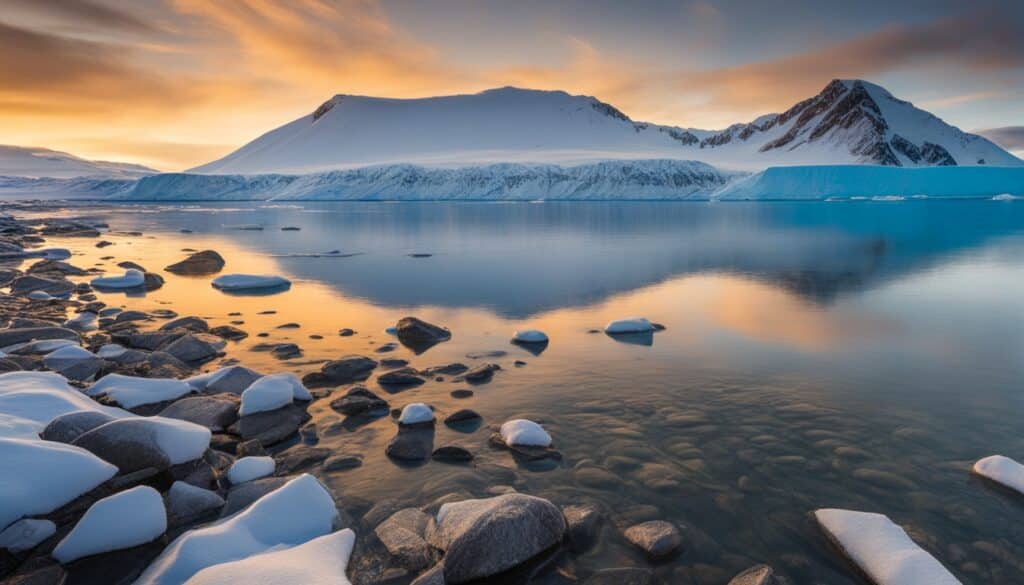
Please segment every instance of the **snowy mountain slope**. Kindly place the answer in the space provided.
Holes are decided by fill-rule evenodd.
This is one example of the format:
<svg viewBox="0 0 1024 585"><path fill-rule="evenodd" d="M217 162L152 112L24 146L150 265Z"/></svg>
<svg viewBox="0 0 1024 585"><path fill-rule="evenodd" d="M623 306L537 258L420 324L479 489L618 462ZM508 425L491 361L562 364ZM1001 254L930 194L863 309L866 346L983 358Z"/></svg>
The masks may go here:
<svg viewBox="0 0 1024 585"><path fill-rule="evenodd" d="M134 164L84 159L68 153L41 148L0 145L0 176L13 177L52 178L96 177L115 178L135 178L159 172L144 166Z"/></svg>
<svg viewBox="0 0 1024 585"><path fill-rule="evenodd" d="M819 164L880 164L893 166L974 165L1022 165L1021 161L982 137L967 134L868 82L835 80L816 96L803 101L783 113L762 116L750 123L733 125L722 131L697 130L636 122L612 106L591 97L570 95L564 92L501 88L474 94L418 99L393 99L339 95L325 102L315 111L259 137L226 157L191 170L202 174L310 173L372 165L407 163L429 166L450 167L509 162L574 165L609 160L664 158L701 161L724 168L758 170L769 166Z"/></svg>
<svg viewBox="0 0 1024 585"><path fill-rule="evenodd" d="M164 174L143 178L132 189L116 192L114 198L141 200L515 200L523 201L543 200L683 199L696 196L707 197L742 175L722 171L700 162L667 160L639 160L635 161L614 161L578 166L503 164L454 168L429 168L412 165L391 165L300 175L230 175Z"/></svg>

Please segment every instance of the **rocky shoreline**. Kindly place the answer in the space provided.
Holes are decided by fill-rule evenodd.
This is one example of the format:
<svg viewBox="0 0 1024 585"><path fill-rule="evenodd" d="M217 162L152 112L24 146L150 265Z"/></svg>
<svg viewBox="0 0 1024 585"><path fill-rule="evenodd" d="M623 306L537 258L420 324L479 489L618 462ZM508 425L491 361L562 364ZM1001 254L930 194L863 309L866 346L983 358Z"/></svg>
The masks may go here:
<svg viewBox="0 0 1024 585"><path fill-rule="evenodd" d="M387 345L379 346L377 356L343 355L300 378L288 372L263 375L225 356L226 343L249 335L235 324L212 327L205 319L167 309L143 312L106 306L93 289L158 290L166 281L161 273L128 261L118 264L125 274L112 276L75 266L68 250L44 247L50 237L99 239L110 227L83 219L25 220L0 215L0 254L16 263L35 258L27 268L0 268L0 334L0 449L28 449L24 461L14 456L12 473L26 472L16 487L30 493L40 478L67 482L60 469L36 469L54 447L96 474L94 480L67 484L68 490L41 506L27 495L0 518L0 573L6 584L241 582L273 571L255 560L275 554L275 565L296 565L298 573L281 573L274 582L393 584L525 583L646 584L665 582L655 568L688 548L699 531L660 518L611 527L609 509L586 500L552 502L498 482L475 491L456 489L406 507L391 501L365 501L328 488L317 475L358 468L366 455L318 447L320 429L311 421L310 406L322 401L352 425L391 416L396 430L382 455L399 464L473 465L474 451L456 443L435 445L436 425L480 427L488 418L471 409L460 409L439 419L430 404L406 401L400 409L387 398L431 380L453 380L471 387L507 373L496 363L447 363L421 369L387 356ZM504 449L520 465L561 462L556 440L534 421L516 419L492 426L488 449ZM648 562L579 572L571 560L591 549L601 530L617 530ZM407 316L389 328L399 344L418 355L452 338L453 331ZM226 264L217 252L204 249L162 269L174 275L217 277ZM756 565L731 578L729 585L769 585L789 582L767 565ZM650 335L663 327L640 318L610 324L608 335ZM266 343L265 350L282 359L302 354L297 344ZM516 333L516 344L549 343L542 331ZM376 378L380 393L368 388L364 381L383 370ZM472 389L452 390L454 398L471 395Z"/></svg>

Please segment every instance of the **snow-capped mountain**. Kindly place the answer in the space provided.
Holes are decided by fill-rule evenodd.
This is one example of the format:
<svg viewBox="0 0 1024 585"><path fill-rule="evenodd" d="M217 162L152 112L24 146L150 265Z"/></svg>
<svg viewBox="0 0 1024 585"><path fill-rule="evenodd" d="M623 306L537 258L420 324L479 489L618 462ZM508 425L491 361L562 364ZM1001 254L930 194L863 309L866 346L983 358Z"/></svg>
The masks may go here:
<svg viewBox="0 0 1024 585"><path fill-rule="evenodd" d="M333 97L311 113L259 137L225 157L190 171L208 174L309 173L365 166L403 163L447 167L502 163L530 163L576 165L616 159L665 159L696 160L729 169L759 170L769 166L820 164L878 164L894 166L977 165L1020 165L1024 163L985 138L965 133L869 82L834 80L818 95L799 103L782 114L771 114L717 132L636 122L616 108L592 97L571 95L565 92L501 88L475 94L416 99L394 99L341 95Z"/></svg>
<svg viewBox="0 0 1024 585"><path fill-rule="evenodd" d="M84 159L68 153L42 148L0 145L0 176L11 177L54 178L59 179L81 177L110 178L137 178L159 172L144 166L135 164Z"/></svg>

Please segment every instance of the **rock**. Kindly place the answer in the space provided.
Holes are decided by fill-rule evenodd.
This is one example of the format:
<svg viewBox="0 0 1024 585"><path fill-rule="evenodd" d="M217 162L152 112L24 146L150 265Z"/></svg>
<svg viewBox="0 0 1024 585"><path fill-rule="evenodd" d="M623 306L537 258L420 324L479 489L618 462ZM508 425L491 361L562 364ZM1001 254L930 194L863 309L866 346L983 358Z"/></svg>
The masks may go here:
<svg viewBox="0 0 1024 585"><path fill-rule="evenodd" d="M467 450L461 447L453 445L446 445L435 449L431 456L432 459L443 462L468 462L473 460L473 455Z"/></svg>
<svg viewBox="0 0 1024 585"><path fill-rule="evenodd" d="M232 425L238 418L239 398L232 394L216 394L218 395L185 397L173 403L160 412L158 416L188 421L208 428L214 431L219 431Z"/></svg>
<svg viewBox="0 0 1024 585"><path fill-rule="evenodd" d="M358 416L372 414L376 414L381 415L385 414L388 408L388 403L366 388L360 387L353 387L343 397L333 400L330 404L331 408L348 416Z"/></svg>
<svg viewBox="0 0 1024 585"><path fill-rule="evenodd" d="M100 370L104 363L102 359L85 349L75 345L71 345L56 350L44 356L43 361L44 366L58 373L71 380L82 381L90 379Z"/></svg>
<svg viewBox="0 0 1024 585"><path fill-rule="evenodd" d="M53 418L40 434L42 440L54 441L64 443L71 443L81 435L91 430L114 420L114 416L98 411L75 411Z"/></svg>
<svg viewBox="0 0 1024 585"><path fill-rule="evenodd" d="M52 279L31 275L27 275L16 278L11 282L10 289L10 294L17 296L22 296L35 291L41 291L56 297L65 296L69 295L75 288L74 283L64 279Z"/></svg>
<svg viewBox="0 0 1024 585"><path fill-rule="evenodd" d="M230 341L238 341L246 338L250 335L245 331L231 325L222 325L210 329L209 333Z"/></svg>
<svg viewBox="0 0 1024 585"><path fill-rule="evenodd" d="M193 387L206 394L213 394L228 393L236 395L240 395L254 382L263 376L259 373L243 366L236 365L223 368L211 373L193 377L187 380Z"/></svg>
<svg viewBox="0 0 1024 585"><path fill-rule="evenodd" d="M112 336L121 344L131 347L151 351L155 351L167 346L185 335L187 332L180 330L174 331L153 331L133 333L129 333L125 335L116 334Z"/></svg>
<svg viewBox="0 0 1024 585"><path fill-rule="evenodd" d="M335 455L327 458L324 462L322 468L326 472L347 470L362 466L362 457L358 455Z"/></svg>
<svg viewBox="0 0 1024 585"><path fill-rule="evenodd" d="M419 571L433 564L434 560L433 551L424 538L432 519L423 512L417 508L406 508L395 513L375 528L375 534L388 551L400 565L412 571Z"/></svg>
<svg viewBox="0 0 1024 585"><path fill-rule="evenodd" d="M615 568L611 569L603 569L596 572L584 581L584 585L653 585L654 581L654 573L650 569L634 568Z"/></svg>
<svg viewBox="0 0 1024 585"><path fill-rule="evenodd" d="M420 386L426 381L417 375L416 369L408 368L402 368L400 369L391 371L378 376L377 381L380 385L394 388Z"/></svg>
<svg viewBox="0 0 1024 585"><path fill-rule="evenodd" d="M738 574L729 581L728 585L786 585L787 581L776 574L770 565L757 565L746 570Z"/></svg>
<svg viewBox="0 0 1024 585"><path fill-rule="evenodd" d="M290 343L283 343L281 344L277 344L271 351L271 353L275 358L283 360L290 359L303 356L302 351L298 344Z"/></svg>
<svg viewBox="0 0 1024 585"><path fill-rule="evenodd" d="M255 439L262 445L266 447L279 442L297 433L299 427L311 418L304 409L293 404L273 411L261 412L242 417L231 427L232 432L247 441Z"/></svg>
<svg viewBox="0 0 1024 585"><path fill-rule="evenodd" d="M290 288L291 282L286 278L275 275L226 274L218 277L211 281L211 285L215 288L229 293L233 292L237 294L272 294L276 292L282 292Z"/></svg>
<svg viewBox="0 0 1024 585"><path fill-rule="evenodd" d="M388 444L386 448L386 454L393 459L410 462L419 462L427 460L431 456L433 449L433 438L434 432L432 428L414 427L400 427L398 433Z"/></svg>
<svg viewBox="0 0 1024 585"><path fill-rule="evenodd" d="M402 408L401 412L398 418L399 425L406 426L417 426L426 425L433 426L435 420L432 408L424 403L410 403Z"/></svg>
<svg viewBox="0 0 1024 585"><path fill-rule="evenodd" d="M223 269L225 262L221 255L215 251L211 250L204 250L190 255L186 259L166 267L165 270L172 273L182 275L203 275L216 273Z"/></svg>
<svg viewBox="0 0 1024 585"><path fill-rule="evenodd" d="M120 291L125 290L142 289L145 284L145 276L143 272L135 269L127 269L123 275L115 276L98 277L91 280L90 284L98 290Z"/></svg>
<svg viewBox="0 0 1024 585"><path fill-rule="evenodd" d="M653 520L629 527L624 533L627 540L637 547L641 549L652 559L660 559L668 556L677 551L681 545L682 541L680 533L676 526L666 521Z"/></svg>
<svg viewBox="0 0 1024 585"><path fill-rule="evenodd" d="M145 418L126 418L116 420L90 430L77 437L71 444L82 448L118 467L120 473L125 474L149 468L161 471L170 467L171 463L160 446L157 431Z"/></svg>
<svg viewBox="0 0 1024 585"><path fill-rule="evenodd" d="M461 409L444 418L444 423L449 426L472 421L479 421L482 417L476 411L469 409Z"/></svg>
<svg viewBox="0 0 1024 585"><path fill-rule="evenodd" d="M11 328L0 331L0 348L36 340L64 339L79 342L79 334L71 329L49 326L38 326L34 327Z"/></svg>
<svg viewBox="0 0 1024 585"><path fill-rule="evenodd" d="M502 369L499 365L491 363L486 363L475 367L465 373L464 377L467 382L476 383L481 383L489 381L493 376L494 372Z"/></svg>
<svg viewBox="0 0 1024 585"><path fill-rule="evenodd" d="M377 366L378 362L368 357L357 355L348 355L339 359L328 362L322 366L321 373L332 382L338 384L345 384L365 380Z"/></svg>
<svg viewBox="0 0 1024 585"><path fill-rule="evenodd" d="M126 311L120 311L116 313L116 316L113 322L118 323L140 321L145 321L150 320L150 316L146 312L135 310L128 310Z"/></svg>
<svg viewBox="0 0 1024 585"><path fill-rule="evenodd" d="M487 499L469 500L445 504L439 509L437 525L428 535L431 545L445 551L444 574L446 583L457 584L496 575L519 565L561 542L566 529L565 520L560 510L547 500L522 494L507 494Z"/></svg>
<svg viewBox="0 0 1024 585"><path fill-rule="evenodd" d="M572 505L564 507L562 511L567 523L567 540L570 548L577 554L584 552L596 541L601 519L601 514L597 507L590 505Z"/></svg>
<svg viewBox="0 0 1024 585"><path fill-rule="evenodd" d="M339 331L339 336L346 337L351 336L355 334L355 331L349 328L344 328L340 330Z"/></svg>
<svg viewBox="0 0 1024 585"><path fill-rule="evenodd" d="M143 275L143 288L147 291L152 291L157 290L163 286L165 282L164 278L157 273L145 272Z"/></svg>
<svg viewBox="0 0 1024 585"><path fill-rule="evenodd" d="M87 271L62 261L47 259L42 259L28 268L27 273L32 274L43 274L41 275L51 274L58 277L69 276L84 276L88 274Z"/></svg>
<svg viewBox="0 0 1024 585"><path fill-rule="evenodd" d="M403 359L395 358L384 358L380 360L379 365L384 368L394 369L401 368L408 366L408 361Z"/></svg>
<svg viewBox="0 0 1024 585"><path fill-rule="evenodd" d="M465 399L473 396L474 394L473 390L463 389L458 389L450 392L450 396L457 399Z"/></svg>
<svg viewBox="0 0 1024 585"><path fill-rule="evenodd" d="M206 361L218 355L223 348L225 343L222 339L208 334L198 333L196 334L185 334L166 346L163 350L180 360L187 363L192 363Z"/></svg>
<svg viewBox="0 0 1024 585"><path fill-rule="evenodd" d="M122 261L117 263L118 267L126 269L134 269L144 273L146 272L146 269L138 263L131 261Z"/></svg>
<svg viewBox="0 0 1024 585"><path fill-rule="evenodd" d="M169 490L166 497L166 505L168 521L171 526L182 526L216 513L225 505L225 500L216 493L181 481L176 481Z"/></svg>
<svg viewBox="0 0 1024 585"><path fill-rule="evenodd" d="M209 326L206 321L198 317L191 316L187 316L171 320L163 324L158 330L167 331L178 329L183 329L198 333L204 333L209 331Z"/></svg>
<svg viewBox="0 0 1024 585"><path fill-rule="evenodd" d="M266 456L267 452L257 440L249 440L237 444L236 446L235 455L239 458L250 456Z"/></svg>
<svg viewBox="0 0 1024 585"><path fill-rule="evenodd" d="M247 507L265 495L281 487L291 479L287 477L268 477L242 483L231 488L228 492L225 504L220 513L221 519L230 516Z"/></svg>
<svg viewBox="0 0 1024 585"><path fill-rule="evenodd" d="M416 578L410 585L446 585L444 574L444 567L443 562L436 565Z"/></svg>
<svg viewBox="0 0 1024 585"><path fill-rule="evenodd" d="M304 472L324 461L332 452L330 449L324 448L310 447L305 445L298 445L288 449L275 457L277 463L275 472L279 475L292 475L300 472Z"/></svg>
<svg viewBox="0 0 1024 585"><path fill-rule="evenodd" d="M417 353L421 353L438 343L451 340L451 333L446 329L426 322L414 317L406 317L399 320L395 328L396 334L400 342Z"/></svg>
<svg viewBox="0 0 1024 585"><path fill-rule="evenodd" d="M447 375L452 376L460 374L468 370L470 368L464 364L455 362L445 365L431 367L421 371L422 375L429 377L440 375Z"/></svg>

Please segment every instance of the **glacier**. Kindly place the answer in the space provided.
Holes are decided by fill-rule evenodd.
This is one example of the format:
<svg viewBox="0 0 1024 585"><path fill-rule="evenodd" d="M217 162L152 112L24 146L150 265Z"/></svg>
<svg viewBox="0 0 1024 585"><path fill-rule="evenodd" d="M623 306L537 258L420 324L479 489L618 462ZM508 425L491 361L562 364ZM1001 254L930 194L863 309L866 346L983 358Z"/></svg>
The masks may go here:
<svg viewBox="0 0 1024 585"><path fill-rule="evenodd" d="M926 167L910 168L870 165L821 165L812 166L773 167L734 182L713 195L716 200L815 200L869 198L877 200L898 200L904 198L991 198L1003 194L1024 195L1024 167L975 166L971 167Z"/></svg>

